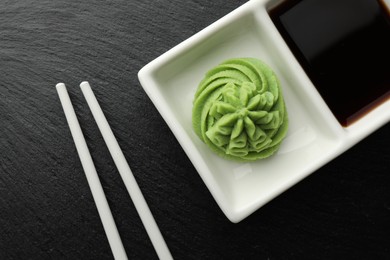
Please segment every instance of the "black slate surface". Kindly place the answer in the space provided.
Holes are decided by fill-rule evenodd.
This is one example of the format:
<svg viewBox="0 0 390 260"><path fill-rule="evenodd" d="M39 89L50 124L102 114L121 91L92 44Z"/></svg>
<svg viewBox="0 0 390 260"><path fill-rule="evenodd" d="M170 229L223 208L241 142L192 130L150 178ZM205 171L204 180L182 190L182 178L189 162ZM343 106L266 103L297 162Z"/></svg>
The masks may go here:
<svg viewBox="0 0 390 260"><path fill-rule="evenodd" d="M111 158L78 86L81 81L89 80L175 259L390 259L390 124L386 125L351 149L304 180L240 223L231 224L218 207L180 146L138 82L137 73L142 66L247 1L206 1L202 0L168 1L60 1L39 0L35 1L0 1L0 259L112 259L112 255L74 145L54 85L59 82L65 82L84 133L129 258L134 259L158 259Z"/></svg>

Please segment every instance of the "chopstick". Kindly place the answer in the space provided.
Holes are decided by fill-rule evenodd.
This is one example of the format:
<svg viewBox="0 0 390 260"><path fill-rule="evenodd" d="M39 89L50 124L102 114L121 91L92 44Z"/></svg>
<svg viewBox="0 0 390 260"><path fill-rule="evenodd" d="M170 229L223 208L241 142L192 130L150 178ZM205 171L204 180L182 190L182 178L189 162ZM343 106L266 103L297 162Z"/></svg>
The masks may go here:
<svg viewBox="0 0 390 260"><path fill-rule="evenodd" d="M110 246L115 259L128 259L125 251L106 198L94 165L92 158L90 154L85 140L66 88L65 84L61 83L57 83L56 88L69 126L69 127L79 156L92 194Z"/></svg>
<svg viewBox="0 0 390 260"><path fill-rule="evenodd" d="M162 259L173 259L171 254L157 225L140 189L132 172L115 137L93 92L88 82L84 81L79 85L84 95L97 124L118 170L137 211L153 245L159 258Z"/></svg>

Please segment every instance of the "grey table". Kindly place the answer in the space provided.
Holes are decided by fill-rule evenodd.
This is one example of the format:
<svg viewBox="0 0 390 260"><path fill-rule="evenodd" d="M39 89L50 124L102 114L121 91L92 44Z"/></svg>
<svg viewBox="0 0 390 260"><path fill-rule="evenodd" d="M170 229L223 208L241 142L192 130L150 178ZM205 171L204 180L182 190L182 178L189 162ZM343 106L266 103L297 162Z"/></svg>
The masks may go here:
<svg viewBox="0 0 390 260"><path fill-rule="evenodd" d="M129 258L134 259L157 259L156 255L78 86L81 81L89 80L96 94L173 255L177 259L335 259L357 258L390 259L390 125L388 124L238 224L232 224L224 216L175 138L137 81L137 72L142 66L239 6L246 1L165 0L153 1L6 1L0 1L0 259L112 259L112 255L66 122L54 85L62 81L66 83Z"/></svg>

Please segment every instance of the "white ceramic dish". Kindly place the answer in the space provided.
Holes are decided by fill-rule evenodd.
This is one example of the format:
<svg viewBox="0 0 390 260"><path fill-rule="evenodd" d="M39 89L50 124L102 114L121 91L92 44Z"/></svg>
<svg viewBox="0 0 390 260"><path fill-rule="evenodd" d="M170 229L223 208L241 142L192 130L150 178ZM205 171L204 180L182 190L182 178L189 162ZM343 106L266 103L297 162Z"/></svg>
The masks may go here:
<svg viewBox="0 0 390 260"><path fill-rule="evenodd" d="M141 69L138 76L143 87L180 143L223 212L233 222L239 222L269 201L386 123L390 121L390 102L388 101L377 108L348 128L343 128L333 115L285 43L272 22L267 12L268 6L276 1L262 0L252 0L232 12L154 60ZM237 57L256 57L268 63L279 77L281 81L290 120L289 130L286 138L277 154L266 159L251 163L239 163L228 161L217 156L197 137L192 128L191 118L193 97L198 84L208 70L227 59Z"/></svg>

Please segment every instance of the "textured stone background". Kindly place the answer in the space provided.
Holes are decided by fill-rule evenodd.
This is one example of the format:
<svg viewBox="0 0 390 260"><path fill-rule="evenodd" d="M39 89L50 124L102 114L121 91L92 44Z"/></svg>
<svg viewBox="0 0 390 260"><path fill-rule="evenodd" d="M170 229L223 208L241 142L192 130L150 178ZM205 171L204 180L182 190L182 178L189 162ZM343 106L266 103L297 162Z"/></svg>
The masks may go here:
<svg viewBox="0 0 390 260"><path fill-rule="evenodd" d="M341 259L351 258L390 259L390 124L384 127L240 223L232 224L224 216L178 143L138 82L136 73L145 64L247 1L164 0L152 1L60 1L56 0L18 1L2 0L0 4L0 259L111 259L112 255L79 160L54 86L58 82L65 82L94 160L129 258L134 259L157 259L156 255L111 158L78 86L81 81L89 80L95 92L173 255L177 259Z"/></svg>

